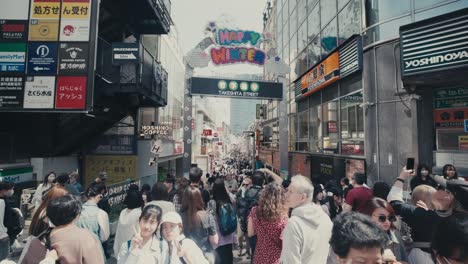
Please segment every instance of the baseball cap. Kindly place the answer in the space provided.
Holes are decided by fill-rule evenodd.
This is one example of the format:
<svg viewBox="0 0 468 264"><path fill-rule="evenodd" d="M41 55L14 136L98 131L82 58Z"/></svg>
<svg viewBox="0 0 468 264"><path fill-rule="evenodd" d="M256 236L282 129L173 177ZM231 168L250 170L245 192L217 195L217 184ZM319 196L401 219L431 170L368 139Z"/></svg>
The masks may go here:
<svg viewBox="0 0 468 264"><path fill-rule="evenodd" d="M176 224L182 224L182 220L181 216L178 213L174 212L167 212L162 216L161 223L162 224L166 222Z"/></svg>

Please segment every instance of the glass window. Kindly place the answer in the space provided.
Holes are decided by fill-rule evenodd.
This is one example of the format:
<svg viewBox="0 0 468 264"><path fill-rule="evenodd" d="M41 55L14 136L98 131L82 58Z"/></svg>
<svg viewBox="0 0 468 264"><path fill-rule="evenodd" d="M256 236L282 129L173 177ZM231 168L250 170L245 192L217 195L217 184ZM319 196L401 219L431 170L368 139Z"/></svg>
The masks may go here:
<svg viewBox="0 0 468 264"><path fill-rule="evenodd" d="M325 27L321 34L321 38L322 54L324 56L328 55L331 51L337 47L337 20L335 17L330 23L330 24Z"/></svg>
<svg viewBox="0 0 468 264"><path fill-rule="evenodd" d="M291 39L290 42L290 47L289 45L290 51L290 61L294 60L296 57L298 53L297 44L297 34L294 34Z"/></svg>
<svg viewBox="0 0 468 264"><path fill-rule="evenodd" d="M307 57L307 51L305 50L302 52L301 52L297 58L296 74L299 76L306 72L308 70Z"/></svg>
<svg viewBox="0 0 468 264"><path fill-rule="evenodd" d="M410 15L411 7L411 1L405 0L366 0L366 15L367 27L368 27L377 23L383 21L396 17L402 16L406 14Z"/></svg>
<svg viewBox="0 0 468 264"><path fill-rule="evenodd" d="M306 47L308 43L307 36L307 23L303 23L299 28L298 33L298 52L300 52Z"/></svg>
<svg viewBox="0 0 468 264"><path fill-rule="evenodd" d="M334 154L338 153L338 143L339 139L338 128L338 100L333 101L329 102L322 105L323 109L323 136L324 134L323 141L323 152L326 153Z"/></svg>
<svg viewBox="0 0 468 264"><path fill-rule="evenodd" d="M282 16L283 22L283 26L286 25L287 25L287 21L289 17L288 6L289 5L285 5L282 10Z"/></svg>
<svg viewBox="0 0 468 264"><path fill-rule="evenodd" d="M284 45L283 54L285 63L288 64L290 63L289 55L290 55L289 49L289 45L288 43Z"/></svg>
<svg viewBox="0 0 468 264"><path fill-rule="evenodd" d="M309 125L310 143L310 151L313 152L321 152L322 146L322 130L321 123L322 125L321 118L322 114L321 113L321 106L310 107L310 121Z"/></svg>
<svg viewBox="0 0 468 264"><path fill-rule="evenodd" d="M342 154L351 155L364 155L364 116L363 107L360 106L363 102L363 97L362 92L358 92L341 98L340 110L341 110L340 120L341 126L341 136L342 140L341 149Z"/></svg>
<svg viewBox="0 0 468 264"><path fill-rule="evenodd" d="M284 26L283 31L283 45L289 44L290 37L289 24L288 25L289 21L290 20L288 20L286 25Z"/></svg>
<svg viewBox="0 0 468 264"><path fill-rule="evenodd" d="M290 113L296 113L297 111L295 99L293 99L289 102L290 106Z"/></svg>
<svg viewBox="0 0 468 264"><path fill-rule="evenodd" d="M328 24L328 22L332 20L332 18L336 16L337 12L337 4L336 0L320 0L320 13L321 17L322 27L327 24Z"/></svg>
<svg viewBox="0 0 468 264"><path fill-rule="evenodd" d="M276 26L280 29L282 29L283 25L283 23L282 10L280 10L279 12L278 10L277 19L277 25L279 26Z"/></svg>
<svg viewBox="0 0 468 264"><path fill-rule="evenodd" d="M414 0L415 2L415 9L418 10L428 8L435 5L445 2L449 2L446 0Z"/></svg>
<svg viewBox="0 0 468 264"><path fill-rule="evenodd" d="M295 145L296 143L296 117L295 115L291 115L289 119L289 131L290 147L292 151L295 151L296 149Z"/></svg>
<svg viewBox="0 0 468 264"><path fill-rule="evenodd" d="M307 9L306 5L307 1L305 0L298 0L297 9L298 23L301 24L305 21L306 18L308 13L307 14Z"/></svg>
<svg viewBox="0 0 468 264"><path fill-rule="evenodd" d="M355 19L360 17L360 5L359 0L353 0L339 13L338 18L339 39L338 41L340 45L354 34L360 34L360 19Z"/></svg>
<svg viewBox="0 0 468 264"><path fill-rule="evenodd" d="M290 17L289 18L289 29L290 35L294 35L292 34L296 33L298 25L297 19L298 19L296 14L297 10L298 9L294 9Z"/></svg>
<svg viewBox="0 0 468 264"><path fill-rule="evenodd" d="M468 1L457 1L459 2L454 2L434 8L429 9L415 14L415 20L418 21L426 19L432 17L444 14L458 10L468 7Z"/></svg>
<svg viewBox="0 0 468 264"><path fill-rule="evenodd" d="M398 37L399 31L399 26L411 23L411 17L407 16L402 18L390 21L379 25L369 29L364 33L364 45L368 45L376 41L385 40Z"/></svg>
<svg viewBox="0 0 468 264"><path fill-rule="evenodd" d="M297 118L298 116L298 126L297 141L308 141L309 139L309 123L308 125L309 119L309 112L307 111L303 111L305 112L298 113Z"/></svg>
<svg viewBox="0 0 468 264"><path fill-rule="evenodd" d="M320 29L319 9L319 5L316 5L311 11L308 16L307 20L308 26L308 39L309 41L313 39L318 35L319 35Z"/></svg>
<svg viewBox="0 0 468 264"><path fill-rule="evenodd" d="M293 13L292 12L296 6L296 1L298 0L289 0L289 12Z"/></svg>
<svg viewBox="0 0 468 264"><path fill-rule="evenodd" d="M278 33L277 44L277 49L278 51L282 49L281 48L283 47L283 40L282 36L283 34L282 30Z"/></svg>
<svg viewBox="0 0 468 264"><path fill-rule="evenodd" d="M437 129L436 131L437 145L437 150L466 151L468 151L464 148L465 147L460 145L460 141L459 136L466 136L466 134L463 129L456 130L446 129Z"/></svg>
<svg viewBox="0 0 468 264"><path fill-rule="evenodd" d="M312 41L307 48L308 62L308 68L310 68L316 64L321 60L321 53L320 38L318 37L312 40Z"/></svg>
<svg viewBox="0 0 468 264"><path fill-rule="evenodd" d="M318 2L318 0L307 0L307 6L309 12L313 7L315 7Z"/></svg>
<svg viewBox="0 0 468 264"><path fill-rule="evenodd" d="M338 13L347 3L351 0L338 0Z"/></svg>
<svg viewBox="0 0 468 264"><path fill-rule="evenodd" d="M297 66L295 65L299 62L295 59L294 61L290 63L290 79L293 80L297 79L298 75L296 71L297 71Z"/></svg>

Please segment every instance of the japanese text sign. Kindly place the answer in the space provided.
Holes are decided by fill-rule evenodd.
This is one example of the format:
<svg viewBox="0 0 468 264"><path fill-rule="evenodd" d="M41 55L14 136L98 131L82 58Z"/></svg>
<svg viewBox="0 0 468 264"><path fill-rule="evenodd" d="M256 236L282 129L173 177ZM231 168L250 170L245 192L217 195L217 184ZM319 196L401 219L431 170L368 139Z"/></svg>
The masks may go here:
<svg viewBox="0 0 468 264"><path fill-rule="evenodd" d="M438 129L448 129L459 128L463 129L464 125L464 120L468 118L468 108L453 108L451 109L436 109L434 112L434 117L435 127Z"/></svg>
<svg viewBox="0 0 468 264"><path fill-rule="evenodd" d="M105 171L109 176L107 180L107 184L111 184L120 182L124 181L128 179L133 179L137 178L137 156L129 155L117 155L119 156L105 155L101 156L95 155L89 155L85 157L85 174L86 184L91 183L101 172Z"/></svg>
<svg viewBox="0 0 468 264"><path fill-rule="evenodd" d="M334 52L328 57L318 65L311 69L307 74L302 77L300 81L303 92L303 96L306 96L323 88L339 79L339 56L338 52Z"/></svg>
<svg viewBox="0 0 468 264"><path fill-rule="evenodd" d="M56 105L56 109L84 109L86 104L86 90L87 78L80 76L73 77L69 76L59 76L57 79L57 88Z"/></svg>

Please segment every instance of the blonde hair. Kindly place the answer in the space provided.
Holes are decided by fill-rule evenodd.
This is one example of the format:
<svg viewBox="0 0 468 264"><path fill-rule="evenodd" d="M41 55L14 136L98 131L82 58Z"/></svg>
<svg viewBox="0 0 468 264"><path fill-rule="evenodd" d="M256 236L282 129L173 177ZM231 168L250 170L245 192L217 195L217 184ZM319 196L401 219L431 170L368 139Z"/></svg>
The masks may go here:
<svg viewBox="0 0 468 264"><path fill-rule="evenodd" d="M412 193L411 200L415 206L417 202L421 200L422 201L427 205L429 209L433 209L434 207L432 201L433 196L436 191L436 189L431 186L427 185L419 185L414 189Z"/></svg>
<svg viewBox="0 0 468 264"><path fill-rule="evenodd" d="M302 175L299 174L294 176L291 179L291 184L294 184L298 193L304 193L308 199L312 199L314 190L314 188L310 179Z"/></svg>

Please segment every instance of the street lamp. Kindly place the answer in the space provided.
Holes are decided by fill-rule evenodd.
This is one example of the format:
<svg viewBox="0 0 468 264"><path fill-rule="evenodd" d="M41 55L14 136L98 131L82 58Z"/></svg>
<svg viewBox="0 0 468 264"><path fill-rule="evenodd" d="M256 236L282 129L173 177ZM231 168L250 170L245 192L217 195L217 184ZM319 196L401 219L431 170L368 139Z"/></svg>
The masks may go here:
<svg viewBox="0 0 468 264"><path fill-rule="evenodd" d="M255 170L256 166L256 143L255 138L256 134L255 131L247 130L248 131L243 131L243 134L248 137L252 137L253 142L252 147L252 173Z"/></svg>

